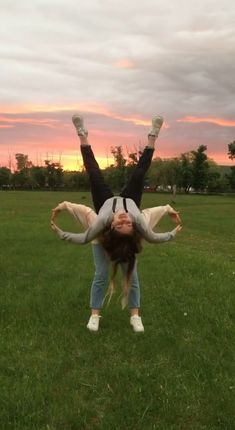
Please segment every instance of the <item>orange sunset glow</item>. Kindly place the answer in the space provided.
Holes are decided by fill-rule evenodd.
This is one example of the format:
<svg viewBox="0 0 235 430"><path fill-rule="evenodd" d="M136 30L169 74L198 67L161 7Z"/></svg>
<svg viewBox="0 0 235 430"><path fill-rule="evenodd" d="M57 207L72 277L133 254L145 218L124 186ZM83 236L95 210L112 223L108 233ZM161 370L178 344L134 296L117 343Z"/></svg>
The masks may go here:
<svg viewBox="0 0 235 430"><path fill-rule="evenodd" d="M116 67L126 69L134 68L135 66L135 64L131 61L128 59L122 59L124 60L120 60L114 64Z"/></svg>
<svg viewBox="0 0 235 430"><path fill-rule="evenodd" d="M222 118L218 118L206 117L205 118L199 117L188 116L184 118L178 120L178 122L199 123L210 123L215 124L220 126L231 127L235 127L235 120L227 120Z"/></svg>
<svg viewBox="0 0 235 430"><path fill-rule="evenodd" d="M82 168L82 160L80 155L78 139L70 118L74 112L82 112L89 131L89 138L101 167L104 168L113 164L113 158L111 152L111 147L121 145L125 156L128 157L128 153L135 152L144 147L148 131L151 126L151 118L134 114L123 114L115 111L104 104L82 102L78 104L39 105L33 104L0 107L0 131L5 143L1 145L0 161L1 165L10 165L14 167L14 155L19 152L25 153L34 164L41 164L46 159L60 161L65 170L78 170ZM201 144L206 144L208 148L208 156L221 164L231 164L227 157L226 146L229 141L229 137L224 143L224 150L221 150L218 139L219 133L215 126L222 130L229 130L235 127L235 120L213 117L207 117L186 116L179 118L165 120L157 143L156 156L163 158L177 157L182 153L196 148ZM206 142L202 139L203 133L206 133Z"/></svg>

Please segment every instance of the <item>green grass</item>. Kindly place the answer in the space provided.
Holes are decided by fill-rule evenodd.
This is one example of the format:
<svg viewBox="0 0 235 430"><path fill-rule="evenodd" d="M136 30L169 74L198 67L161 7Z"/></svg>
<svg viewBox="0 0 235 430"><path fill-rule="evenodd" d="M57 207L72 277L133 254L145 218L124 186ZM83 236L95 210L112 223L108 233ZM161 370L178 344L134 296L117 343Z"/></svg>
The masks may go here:
<svg viewBox="0 0 235 430"><path fill-rule="evenodd" d="M93 265L90 245L78 246L60 241L49 229L50 210L60 201L67 200L90 204L89 194L81 193L0 192L0 292L1 296L0 369L0 430L112 430L151 430L235 430L235 278L234 197L216 196L175 196L173 206L180 210L184 229L174 242L157 245L146 245L138 263L142 296L142 315L145 328L145 335L137 335L132 332L127 311L122 311L116 295L104 310L99 333L94 334L87 332L86 325L89 315L89 291L93 273ZM170 195L144 194L143 207L172 203ZM158 228L163 231L171 227L170 220L165 219ZM63 223L75 231L74 222L64 216Z"/></svg>

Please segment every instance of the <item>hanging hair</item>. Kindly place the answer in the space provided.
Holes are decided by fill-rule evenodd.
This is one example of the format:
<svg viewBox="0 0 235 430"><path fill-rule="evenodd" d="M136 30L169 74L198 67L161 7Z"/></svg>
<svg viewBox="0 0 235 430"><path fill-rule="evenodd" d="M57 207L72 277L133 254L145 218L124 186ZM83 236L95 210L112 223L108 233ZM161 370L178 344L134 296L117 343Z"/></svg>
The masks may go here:
<svg viewBox="0 0 235 430"><path fill-rule="evenodd" d="M113 263L112 268L109 289L108 293L109 295L109 302L115 289L114 284L118 266L118 264L123 263L127 263L127 268L124 279L123 293L124 293L122 304L124 308L128 298L131 284L131 278L135 263L137 253L141 252L142 248L141 242L142 240L141 235L139 234L134 226L132 235L123 234L110 227L106 228L103 233L99 240L101 244L107 253L112 263Z"/></svg>

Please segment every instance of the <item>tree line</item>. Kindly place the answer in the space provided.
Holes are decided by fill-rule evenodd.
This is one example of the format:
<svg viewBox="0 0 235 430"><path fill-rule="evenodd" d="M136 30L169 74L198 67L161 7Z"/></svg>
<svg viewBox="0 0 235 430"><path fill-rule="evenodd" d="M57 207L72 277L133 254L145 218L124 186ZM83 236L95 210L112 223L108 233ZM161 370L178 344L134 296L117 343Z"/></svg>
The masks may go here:
<svg viewBox="0 0 235 430"><path fill-rule="evenodd" d="M153 160L146 179L145 189L151 191L164 190L187 192L193 191L198 192L231 192L235 191L235 166L228 167L224 166L220 166L211 159L209 159L206 153L207 149L206 145L200 145L197 149L167 160L159 158ZM54 162L50 160L45 160L43 166L36 166L28 159L28 155L20 153L15 154L16 164L16 168L13 173L8 167L0 167L0 187L3 191L12 189L17 190L59 190L64 189L85 191L89 189L89 180L84 168L80 171L64 171L60 162ZM122 188L128 179L138 161L141 152L137 151L129 154L125 158L122 146L116 146L111 148L111 152L114 160L112 165L103 170L103 174L112 189L118 191ZM228 145L228 157L233 160L235 157L235 140Z"/></svg>

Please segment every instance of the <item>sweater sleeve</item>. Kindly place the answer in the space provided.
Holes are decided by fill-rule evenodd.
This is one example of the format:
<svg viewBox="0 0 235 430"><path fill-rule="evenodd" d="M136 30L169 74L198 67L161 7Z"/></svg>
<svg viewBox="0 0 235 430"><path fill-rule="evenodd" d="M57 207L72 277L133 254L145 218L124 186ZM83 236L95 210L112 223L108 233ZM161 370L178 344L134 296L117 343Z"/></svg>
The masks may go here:
<svg viewBox="0 0 235 430"><path fill-rule="evenodd" d="M152 228L154 228L159 222L164 215L168 213L168 205L164 206L160 206L149 208L142 210L142 215L143 213L146 223Z"/></svg>
<svg viewBox="0 0 235 430"><path fill-rule="evenodd" d="M97 218L97 214L89 207L81 204L77 204L66 201L64 201L58 205L58 209L62 210L66 210L79 222L80 222L85 229L89 227L95 220Z"/></svg>
<svg viewBox="0 0 235 430"><path fill-rule="evenodd" d="M143 214L141 214L138 219L138 222L136 223L136 227L139 232L143 237L145 240L151 243L157 243L164 242L172 240L175 236L177 231L177 228L176 228L169 232L161 233L157 233L152 230L151 226L147 224Z"/></svg>
<svg viewBox="0 0 235 430"><path fill-rule="evenodd" d="M94 239L99 236L105 227L106 225L105 220L101 217L98 216L91 226L84 232L82 233L77 233L65 232L59 229L58 228L57 233L60 238L60 239L69 241L78 244L85 244L92 241Z"/></svg>

